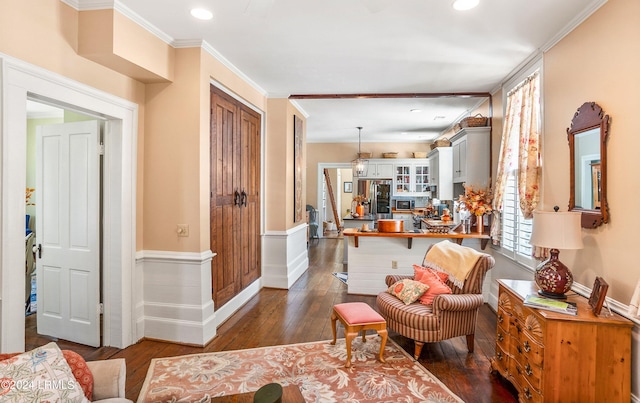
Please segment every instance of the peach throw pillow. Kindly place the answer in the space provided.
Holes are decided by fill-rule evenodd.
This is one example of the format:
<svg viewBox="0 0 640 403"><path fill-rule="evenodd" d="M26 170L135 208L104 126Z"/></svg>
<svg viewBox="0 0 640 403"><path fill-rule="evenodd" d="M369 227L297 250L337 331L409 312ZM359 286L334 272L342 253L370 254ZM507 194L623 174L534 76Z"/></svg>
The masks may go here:
<svg viewBox="0 0 640 403"><path fill-rule="evenodd" d="M434 299L437 295L446 294L452 294L451 288L444 283L439 276L437 271L431 269L423 270L419 279L416 275L415 280L429 286L428 290L417 300L421 303L427 305L432 305ZM422 267L414 264L414 271L417 266L421 268Z"/></svg>
<svg viewBox="0 0 640 403"><path fill-rule="evenodd" d="M440 279L442 282L446 284L446 283L449 278L449 274L445 272L422 266L415 264L413 265L414 271L414 280L419 281L425 271L430 271L431 273L435 273Z"/></svg>

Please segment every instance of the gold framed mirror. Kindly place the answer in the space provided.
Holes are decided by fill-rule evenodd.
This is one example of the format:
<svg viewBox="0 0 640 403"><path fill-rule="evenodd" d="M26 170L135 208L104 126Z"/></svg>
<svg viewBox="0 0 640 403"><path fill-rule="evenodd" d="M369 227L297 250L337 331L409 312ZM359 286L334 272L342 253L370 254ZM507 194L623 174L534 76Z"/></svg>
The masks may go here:
<svg viewBox="0 0 640 403"><path fill-rule="evenodd" d="M606 171L607 161L606 144L609 132L609 115L605 115L601 107L594 102L585 102L574 115L571 124L567 131L570 155L570 198L568 207L570 211L577 211L582 213L581 224L583 228L595 228L609 221L608 207L606 193Z"/></svg>

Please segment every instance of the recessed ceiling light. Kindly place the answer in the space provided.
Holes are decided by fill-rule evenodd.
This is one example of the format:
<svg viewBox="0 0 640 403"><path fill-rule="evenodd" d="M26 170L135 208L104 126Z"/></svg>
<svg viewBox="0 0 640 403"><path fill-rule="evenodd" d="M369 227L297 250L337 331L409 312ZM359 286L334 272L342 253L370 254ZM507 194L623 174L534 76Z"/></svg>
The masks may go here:
<svg viewBox="0 0 640 403"><path fill-rule="evenodd" d="M422 110L420 109L411 109L410 112L415 113L422 112Z"/></svg>
<svg viewBox="0 0 640 403"><path fill-rule="evenodd" d="M454 9L462 11L471 9L475 7L479 4L479 0L455 0L453 3L453 7Z"/></svg>
<svg viewBox="0 0 640 403"><path fill-rule="evenodd" d="M213 13L208 10L200 8L195 8L190 10L190 12L192 16L198 19L205 20L211 20L213 17Z"/></svg>

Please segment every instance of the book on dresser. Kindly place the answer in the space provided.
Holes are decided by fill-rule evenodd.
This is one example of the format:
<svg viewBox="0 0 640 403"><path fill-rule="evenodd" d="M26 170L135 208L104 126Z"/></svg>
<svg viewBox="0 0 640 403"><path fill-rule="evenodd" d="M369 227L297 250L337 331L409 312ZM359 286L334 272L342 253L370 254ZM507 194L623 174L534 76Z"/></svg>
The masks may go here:
<svg viewBox="0 0 640 403"><path fill-rule="evenodd" d="M555 300L538 296L534 294L528 294L523 303L524 306L556 312L571 315L577 315L577 305L575 302L571 302Z"/></svg>

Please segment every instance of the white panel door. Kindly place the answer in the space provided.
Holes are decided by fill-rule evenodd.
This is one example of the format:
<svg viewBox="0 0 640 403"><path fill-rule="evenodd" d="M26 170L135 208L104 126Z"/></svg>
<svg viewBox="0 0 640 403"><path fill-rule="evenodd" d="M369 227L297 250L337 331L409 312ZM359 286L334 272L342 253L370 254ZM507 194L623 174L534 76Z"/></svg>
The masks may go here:
<svg viewBox="0 0 640 403"><path fill-rule="evenodd" d="M96 347L100 345L99 295L100 285L100 223L99 122L95 120L37 127L36 166L36 237L40 249L37 260L37 294L38 302L37 325L38 333Z"/></svg>

